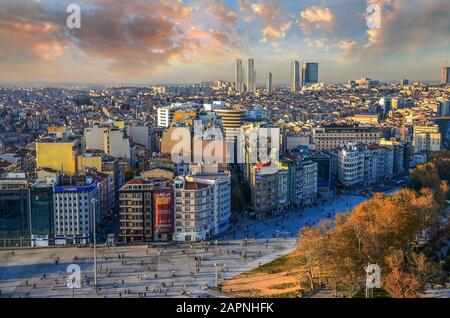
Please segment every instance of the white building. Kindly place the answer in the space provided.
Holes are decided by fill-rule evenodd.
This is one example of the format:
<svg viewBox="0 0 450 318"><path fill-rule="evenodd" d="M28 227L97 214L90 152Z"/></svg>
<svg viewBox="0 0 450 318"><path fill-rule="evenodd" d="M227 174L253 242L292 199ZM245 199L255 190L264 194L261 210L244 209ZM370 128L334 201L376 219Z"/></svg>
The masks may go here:
<svg viewBox="0 0 450 318"><path fill-rule="evenodd" d="M360 151L360 150L355 142L350 142L338 151L337 156L337 161L338 179L345 187L349 187L354 186L363 182L364 180L364 153Z"/></svg>
<svg viewBox="0 0 450 318"><path fill-rule="evenodd" d="M259 121L263 120L267 118L267 114L264 110L261 105L256 105L256 106L252 108L247 110L246 115L247 120L252 121Z"/></svg>
<svg viewBox="0 0 450 318"><path fill-rule="evenodd" d="M307 159L302 162L303 167L302 186L302 205L308 205L314 203L317 199L317 194L318 190L317 186L318 174L318 164L311 160Z"/></svg>
<svg viewBox="0 0 450 318"><path fill-rule="evenodd" d="M384 182L394 177L395 167L399 165L400 158L396 158L394 147L383 146L375 144L369 145L358 144L354 142L350 142L338 150L332 152L335 168L334 175L336 175L339 182L345 187L353 187L358 185L367 186L374 185L378 183Z"/></svg>
<svg viewBox="0 0 450 318"><path fill-rule="evenodd" d="M213 101L213 103L211 104L203 104L203 109L206 111L211 112L217 109L226 109L227 107L226 102L222 101Z"/></svg>
<svg viewBox="0 0 450 318"><path fill-rule="evenodd" d="M441 143L442 137L439 131L439 125L432 125L430 126L414 126L413 139L414 153L427 152L436 152L441 150Z"/></svg>
<svg viewBox="0 0 450 318"><path fill-rule="evenodd" d="M86 145L86 150L100 150L113 157L127 159L130 163L133 158L131 150L129 138L125 130L117 128L105 127L101 127L96 125L93 127L87 128L84 130L84 134Z"/></svg>
<svg viewBox="0 0 450 318"><path fill-rule="evenodd" d="M99 189L96 182L89 178L83 183L70 182L62 184L53 188L54 219L55 233L55 245L78 244L89 244L92 240L93 228L93 224L94 217L92 199L96 199L97 217L98 221L100 214L98 210L99 204Z"/></svg>
<svg viewBox="0 0 450 318"><path fill-rule="evenodd" d="M175 235L176 241L183 242L192 242L205 240L210 237L210 226L212 221L214 198L214 193L213 186L203 183L188 181L183 175L174 179L175 207Z"/></svg>
<svg viewBox="0 0 450 318"><path fill-rule="evenodd" d="M209 185L212 187L213 194L212 209L210 228L210 235L216 235L225 231L229 228L231 213L231 173L227 171L226 172L208 173L200 173L187 177L188 181Z"/></svg>
<svg viewBox="0 0 450 318"><path fill-rule="evenodd" d="M90 127L85 129L84 132L84 138L86 145L86 150L101 150L105 151L104 138L104 134L110 129L107 127L101 127L97 125L93 126L95 127Z"/></svg>
<svg viewBox="0 0 450 318"><path fill-rule="evenodd" d="M170 126L173 117L174 111L175 110L170 107L161 107L163 108L158 108L157 113L157 121L158 127L162 127L166 128Z"/></svg>
<svg viewBox="0 0 450 318"><path fill-rule="evenodd" d="M106 132L104 136L105 140L105 152L113 157L127 159L129 162L132 158L132 157L129 139L124 130L113 128Z"/></svg>
<svg viewBox="0 0 450 318"><path fill-rule="evenodd" d="M145 125L132 125L127 127L127 132L129 136L132 140L134 142L143 145L146 149L147 151L151 153L153 148L152 141L153 127Z"/></svg>
<svg viewBox="0 0 450 318"><path fill-rule="evenodd" d="M288 204L289 204L288 200L289 180L288 170L286 169L279 169L278 172L278 210L281 211L287 208Z"/></svg>

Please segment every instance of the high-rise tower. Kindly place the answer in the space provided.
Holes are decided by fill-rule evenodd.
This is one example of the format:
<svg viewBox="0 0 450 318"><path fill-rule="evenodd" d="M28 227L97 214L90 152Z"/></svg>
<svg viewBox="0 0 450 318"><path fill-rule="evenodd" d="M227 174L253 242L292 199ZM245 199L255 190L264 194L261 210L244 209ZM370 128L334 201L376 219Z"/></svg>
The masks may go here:
<svg viewBox="0 0 450 318"><path fill-rule="evenodd" d="M450 83L450 67L448 67L447 65L443 67L441 73L441 84L444 85L449 85Z"/></svg>
<svg viewBox="0 0 450 318"><path fill-rule="evenodd" d="M249 60L248 58L248 65L247 84L247 89L249 93L256 93L256 75L254 59L250 58Z"/></svg>
<svg viewBox="0 0 450 318"><path fill-rule="evenodd" d="M291 63L291 73L290 84L290 88L292 92L296 92L299 90L300 86L300 63L297 61L293 60Z"/></svg>
<svg viewBox="0 0 450 318"><path fill-rule="evenodd" d="M318 63L304 63L302 67L302 86L306 86L310 84L318 83L318 79L319 65Z"/></svg>
<svg viewBox="0 0 450 318"><path fill-rule="evenodd" d="M244 93L244 73L243 64L241 59L237 59L236 62L235 79L236 89L237 93L241 94Z"/></svg>
<svg viewBox="0 0 450 318"><path fill-rule="evenodd" d="M267 82L266 89L268 93L271 93L272 91L273 86L272 81L272 74L270 71L267 75Z"/></svg>

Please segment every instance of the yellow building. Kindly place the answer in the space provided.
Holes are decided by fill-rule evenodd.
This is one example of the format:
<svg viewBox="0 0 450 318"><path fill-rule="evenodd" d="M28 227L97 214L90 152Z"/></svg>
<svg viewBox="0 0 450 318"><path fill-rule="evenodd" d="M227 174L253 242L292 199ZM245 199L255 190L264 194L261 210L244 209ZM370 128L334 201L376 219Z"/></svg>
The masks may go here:
<svg viewBox="0 0 450 318"><path fill-rule="evenodd" d="M197 114L198 113L194 110L183 111L179 110L181 111L176 111L173 116L172 122L182 121L189 125L193 125L195 120L196 120Z"/></svg>
<svg viewBox="0 0 450 318"><path fill-rule="evenodd" d="M102 172L103 162L102 156L100 155L97 156L93 155L94 156L79 155L77 158L77 167L78 171L82 171L86 169L87 168L95 168L97 171Z"/></svg>
<svg viewBox="0 0 450 318"><path fill-rule="evenodd" d="M125 121L115 121L113 124L113 126L120 129L124 129L126 124Z"/></svg>
<svg viewBox="0 0 450 318"><path fill-rule="evenodd" d="M37 169L44 168L48 168L68 174L75 174L77 166L76 161L76 149L74 142L36 142L36 161Z"/></svg>
<svg viewBox="0 0 450 318"><path fill-rule="evenodd" d="M375 125L379 124L379 115L377 114L355 114L353 118L354 121L359 123L362 124L371 124Z"/></svg>

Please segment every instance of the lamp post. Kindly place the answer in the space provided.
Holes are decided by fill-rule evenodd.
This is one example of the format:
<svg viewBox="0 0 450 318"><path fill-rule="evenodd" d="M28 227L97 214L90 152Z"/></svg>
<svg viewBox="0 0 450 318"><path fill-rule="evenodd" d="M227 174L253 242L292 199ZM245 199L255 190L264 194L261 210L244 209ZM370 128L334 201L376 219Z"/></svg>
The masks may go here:
<svg viewBox="0 0 450 318"><path fill-rule="evenodd" d="M218 264L216 263L214 263L215 269L215 287L218 288Z"/></svg>
<svg viewBox="0 0 450 318"><path fill-rule="evenodd" d="M96 289L97 285L97 266L96 247L96 204L97 200L94 198L90 201L92 202L93 210L93 223L94 227L93 232L93 238L94 256L94 286Z"/></svg>

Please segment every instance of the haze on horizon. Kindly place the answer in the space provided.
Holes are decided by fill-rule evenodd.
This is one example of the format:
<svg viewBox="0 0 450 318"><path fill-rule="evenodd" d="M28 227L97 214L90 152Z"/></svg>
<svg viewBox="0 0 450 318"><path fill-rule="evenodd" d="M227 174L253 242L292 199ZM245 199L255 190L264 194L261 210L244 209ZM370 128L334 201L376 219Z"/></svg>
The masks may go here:
<svg viewBox="0 0 450 318"><path fill-rule="evenodd" d="M273 72L274 84L283 84L289 81L291 60L320 63L320 82L343 82L364 76L385 81L397 81L403 78L425 81L438 81L441 68L450 57L450 2L446 0L302 0L134 0L126 1L104 0L0 0L0 81L11 82L116 83L194 83L219 79L233 81L235 59L255 58L258 83L264 83L267 72ZM367 6L374 3L381 7L382 29L368 29L365 16ZM81 6L81 29L70 29L66 27L67 7L71 2Z"/></svg>

